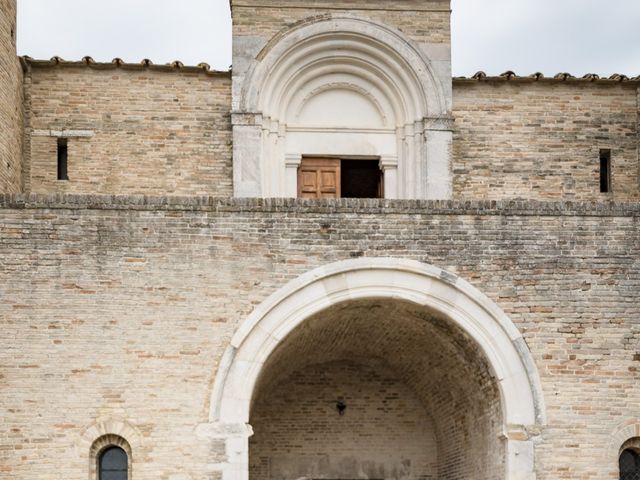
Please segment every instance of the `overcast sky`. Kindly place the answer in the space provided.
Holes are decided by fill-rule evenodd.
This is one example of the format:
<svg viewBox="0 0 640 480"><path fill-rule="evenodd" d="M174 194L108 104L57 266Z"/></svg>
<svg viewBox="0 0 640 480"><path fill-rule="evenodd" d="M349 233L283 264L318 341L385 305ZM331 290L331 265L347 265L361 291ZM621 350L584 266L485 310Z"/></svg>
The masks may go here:
<svg viewBox="0 0 640 480"><path fill-rule="evenodd" d="M521 75L539 71L551 75L562 71L580 75L591 72L606 75L621 73L631 76L640 75L640 0L453 0L452 39L454 75L470 75L481 69L491 75L513 70ZM78 60L87 54L99 61L108 61L117 56L133 63L148 57L156 63L164 63L178 59L189 65L207 62L214 68L226 70L231 65L231 30L228 0L18 0L18 54L46 59L58 55L69 60Z"/></svg>

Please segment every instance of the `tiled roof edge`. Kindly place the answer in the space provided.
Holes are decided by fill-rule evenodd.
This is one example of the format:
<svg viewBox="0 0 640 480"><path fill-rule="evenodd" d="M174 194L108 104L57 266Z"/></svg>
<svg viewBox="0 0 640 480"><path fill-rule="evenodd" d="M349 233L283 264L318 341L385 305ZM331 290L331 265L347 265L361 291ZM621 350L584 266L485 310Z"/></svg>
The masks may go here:
<svg viewBox="0 0 640 480"><path fill-rule="evenodd" d="M120 58L115 58L110 62L98 62L89 56L85 56L79 61L68 61L56 55L48 60L34 59L28 56L21 56L23 64L33 67L51 67L60 66L79 67L86 66L97 69L110 69L117 68L142 70L146 69L162 71L203 72L213 75L229 75L232 70L212 70L209 64L203 62L195 66L188 66L177 60L167 64L154 64L150 59L144 59L137 63L129 63ZM489 76L482 70L470 77L462 76L452 77L455 82L488 81L551 82L590 82L607 83L640 82L640 75L633 77L616 73L608 77L602 77L595 73L591 73L578 77L566 72L561 72L550 78L539 72L525 76L521 76L512 71L507 71L497 76Z"/></svg>
<svg viewBox="0 0 640 480"><path fill-rule="evenodd" d="M44 60L34 59L28 56L21 56L21 60L24 66L39 68L48 67L82 67L84 66L100 70L120 68L128 70L144 70L146 69L159 71L180 72L190 73L203 72L210 75L229 75L230 70L212 70L209 64L203 62L195 66L187 66L178 60L168 64L154 64L150 59L144 59L137 63L129 63L120 58L115 58L110 62L97 62L92 57L88 56L83 57L81 61L69 61L57 56L52 57L50 60Z"/></svg>
<svg viewBox="0 0 640 480"><path fill-rule="evenodd" d="M607 83L640 82L640 75L635 77L629 77L625 75L616 73L608 77L602 77L593 73L589 73L580 77L577 77L569 73L563 72L559 73L552 77L547 77L543 74L539 72L526 76L520 76L512 71L507 71L497 76L488 76L484 71L480 71L470 77L461 76L452 78L455 82L490 81L507 81L530 82L590 82Z"/></svg>

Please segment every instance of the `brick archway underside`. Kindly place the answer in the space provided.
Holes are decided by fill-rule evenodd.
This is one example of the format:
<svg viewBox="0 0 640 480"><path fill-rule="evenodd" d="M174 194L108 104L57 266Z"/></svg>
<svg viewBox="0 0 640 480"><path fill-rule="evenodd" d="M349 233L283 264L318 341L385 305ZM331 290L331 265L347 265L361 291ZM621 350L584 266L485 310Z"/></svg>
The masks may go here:
<svg viewBox="0 0 640 480"><path fill-rule="evenodd" d="M467 334L437 313L410 303L391 299L367 299L338 304L314 315L288 335L269 358L262 371L253 398L250 421L255 433L250 440L250 479L255 480L311 478L398 478L480 479L504 478L504 448L500 394L490 368L478 347ZM347 407L341 416L336 407L338 400Z"/></svg>
<svg viewBox="0 0 640 480"><path fill-rule="evenodd" d="M334 364L348 358L355 378L382 372L376 382L395 381L405 397L413 399L422 406L425 425L430 424L437 452L437 466L434 471L443 478L504 478L508 480L535 480L534 443L529 434L545 423L544 403L536 367L520 332L505 314L490 300L470 284L450 272L415 261L391 258L366 258L339 262L318 268L290 282L259 305L236 332L221 362L211 396L210 423L198 427L201 437L226 440L227 461L218 465L224 480L247 480L249 476L249 439L252 435L252 399L258 409L263 399L273 398L267 393L299 372L333 363L327 370L341 374ZM473 447L493 459L460 462L460 450ZM313 351L303 349L311 343L318 348ZM459 435L449 443L445 439L449 435ZM478 477L478 468L489 476ZM347 328L338 339L334 333ZM360 336L366 341L354 342Z"/></svg>

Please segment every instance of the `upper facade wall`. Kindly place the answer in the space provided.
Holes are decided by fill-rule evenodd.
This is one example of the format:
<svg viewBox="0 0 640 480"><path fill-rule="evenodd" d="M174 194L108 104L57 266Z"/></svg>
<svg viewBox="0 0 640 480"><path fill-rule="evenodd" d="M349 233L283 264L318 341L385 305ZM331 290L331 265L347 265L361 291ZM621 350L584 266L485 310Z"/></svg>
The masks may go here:
<svg viewBox="0 0 640 480"><path fill-rule="evenodd" d="M22 127L23 122L22 97L22 70L16 54L16 0L0 0L0 192L19 192L21 187Z"/></svg>
<svg viewBox="0 0 640 480"><path fill-rule="evenodd" d="M160 71L147 68L136 68L47 66L32 68L26 82L29 143L25 159L28 175L27 191L46 192L171 195L198 195L231 196L230 77L226 74L215 74L193 69L186 71ZM58 180L57 163L58 140L61 136L67 138L69 181Z"/></svg>
<svg viewBox="0 0 640 480"><path fill-rule="evenodd" d="M542 81L538 82L465 80L454 82L454 110L455 124L453 150L454 198L497 199L513 198L585 200L637 200L640 196L639 166L638 161L639 136L638 83L604 83L576 81ZM600 149L611 150L611 193L600 193Z"/></svg>
<svg viewBox="0 0 640 480"><path fill-rule="evenodd" d="M231 135L230 111L231 85L229 76L143 70L49 67L33 69L26 82L27 110L30 114L29 140L25 154L30 192L123 193L232 196ZM469 81L454 81L454 114L453 169L454 198L481 199L532 198L536 199L633 200L640 198L638 152L638 98L640 94L637 83L527 82ZM91 137L69 137L69 181L58 181L56 167L57 133L79 130ZM612 194L599 193L599 149L610 149L612 153ZM14 190L3 183L3 191L14 191L19 188L19 176L14 176Z"/></svg>
<svg viewBox="0 0 640 480"><path fill-rule="evenodd" d="M270 39L284 29L301 21L329 13L347 12L351 15L369 18L396 28L416 42L423 44L450 44L450 0L397 0L393 1L383 0L312 0L304 2L297 0L232 0L233 37L261 37Z"/></svg>

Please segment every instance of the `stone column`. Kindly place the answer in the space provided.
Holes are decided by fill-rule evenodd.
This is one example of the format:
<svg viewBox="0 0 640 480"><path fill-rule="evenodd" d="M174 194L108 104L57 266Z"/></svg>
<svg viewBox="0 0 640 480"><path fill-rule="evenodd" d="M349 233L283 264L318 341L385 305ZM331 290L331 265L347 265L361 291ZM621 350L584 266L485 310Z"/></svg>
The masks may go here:
<svg viewBox="0 0 640 480"><path fill-rule="evenodd" d="M298 182L298 170L301 164L302 158L302 154L286 154L285 159L285 185L284 196L288 198L296 198L298 194L297 186Z"/></svg>
<svg viewBox="0 0 640 480"><path fill-rule="evenodd" d="M262 197L262 167L261 163L262 153L262 116L257 113L245 113L233 112L232 116L233 140L233 185L235 197Z"/></svg>
<svg viewBox="0 0 640 480"><path fill-rule="evenodd" d="M397 156L382 156L380 160L380 167L384 176L384 198L391 199L395 199L399 198L398 193L398 160Z"/></svg>
<svg viewBox="0 0 640 480"><path fill-rule="evenodd" d="M199 425L196 430L197 437L207 441L225 439L226 461L221 463L211 464L208 467L210 471L214 471L221 472L222 480L249 480L249 444L248 439L254 434L251 425L242 423L228 423L214 422Z"/></svg>
<svg viewBox="0 0 640 480"><path fill-rule="evenodd" d="M426 149L426 199L443 200L451 199L453 195L452 150L453 134L453 118L449 117L441 117L439 118L426 118L424 128L424 138Z"/></svg>

